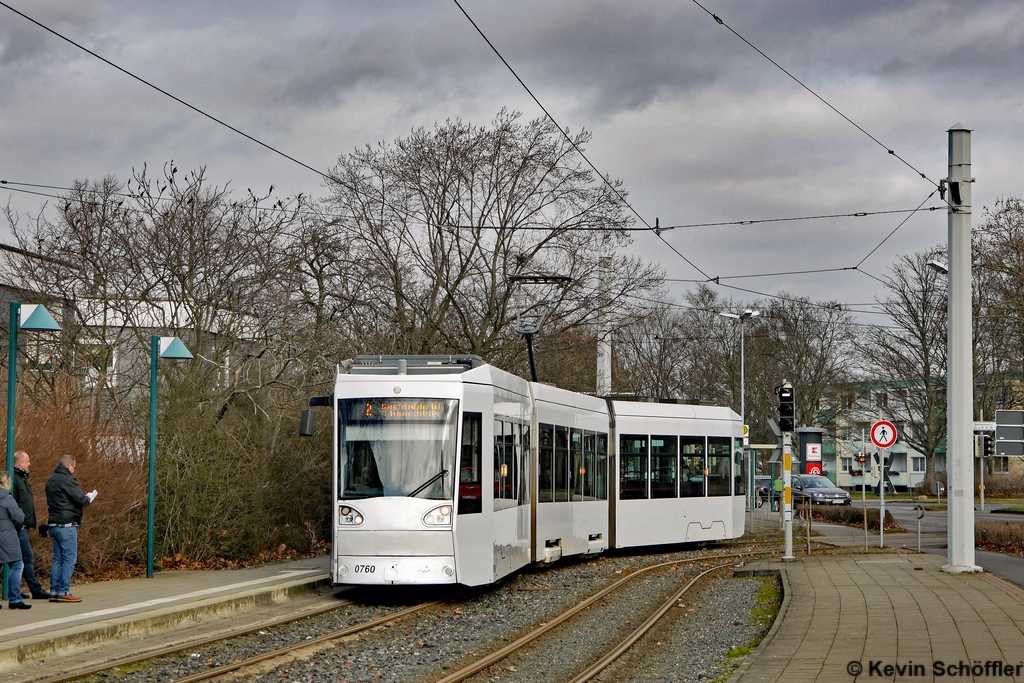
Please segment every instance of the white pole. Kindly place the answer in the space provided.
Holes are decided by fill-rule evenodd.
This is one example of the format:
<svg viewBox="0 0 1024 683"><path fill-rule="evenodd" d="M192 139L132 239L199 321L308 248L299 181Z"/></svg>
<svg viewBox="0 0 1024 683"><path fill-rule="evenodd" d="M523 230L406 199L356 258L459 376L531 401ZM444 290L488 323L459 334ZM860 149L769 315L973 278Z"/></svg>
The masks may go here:
<svg viewBox="0 0 1024 683"><path fill-rule="evenodd" d="M888 454L888 449L883 450L879 449L880 467L880 543L879 547L884 549L884 527L885 505L886 471L887 458Z"/></svg>
<svg viewBox="0 0 1024 683"><path fill-rule="evenodd" d="M612 349L610 317L610 299L609 295L611 274L611 257L599 257L599 304L600 308L597 353L597 369L596 392L597 396L609 396L612 392Z"/></svg>
<svg viewBox="0 0 1024 683"><path fill-rule="evenodd" d="M784 552L783 561L794 561L793 548L792 492L791 488L792 480L792 453L791 432L783 432L783 476L784 492L783 503L784 529Z"/></svg>
<svg viewBox="0 0 1024 683"><path fill-rule="evenodd" d="M947 458L949 482L948 505L947 564L942 567L943 571L954 573L982 571L975 563L974 496L974 457L971 442L973 435L972 301L971 248L972 179L971 174L970 130L959 123L948 130L948 269L948 323Z"/></svg>
<svg viewBox="0 0 1024 683"><path fill-rule="evenodd" d="M741 412L742 424L746 426L745 413L745 328L745 317L740 316L741 336Z"/></svg>

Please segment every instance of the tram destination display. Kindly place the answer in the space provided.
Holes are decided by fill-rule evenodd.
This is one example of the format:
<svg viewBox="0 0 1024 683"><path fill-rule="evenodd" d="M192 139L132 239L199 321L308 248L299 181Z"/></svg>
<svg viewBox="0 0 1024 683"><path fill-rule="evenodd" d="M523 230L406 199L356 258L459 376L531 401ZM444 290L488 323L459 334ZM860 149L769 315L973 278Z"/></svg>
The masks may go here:
<svg viewBox="0 0 1024 683"><path fill-rule="evenodd" d="M440 399L436 400L415 398L376 398L363 401L350 401L350 419L376 419L384 421L395 420L438 420L443 418L445 414L447 401Z"/></svg>

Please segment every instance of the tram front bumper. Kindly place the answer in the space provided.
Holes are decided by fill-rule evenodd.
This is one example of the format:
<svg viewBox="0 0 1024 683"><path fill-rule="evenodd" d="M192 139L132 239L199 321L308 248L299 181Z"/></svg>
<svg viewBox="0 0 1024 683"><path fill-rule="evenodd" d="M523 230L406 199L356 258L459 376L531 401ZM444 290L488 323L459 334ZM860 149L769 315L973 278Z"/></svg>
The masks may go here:
<svg viewBox="0 0 1024 683"><path fill-rule="evenodd" d="M337 556L334 580L336 584L379 585L421 584L428 585L456 583L455 568L455 558L451 556L395 556L391 557L373 556Z"/></svg>

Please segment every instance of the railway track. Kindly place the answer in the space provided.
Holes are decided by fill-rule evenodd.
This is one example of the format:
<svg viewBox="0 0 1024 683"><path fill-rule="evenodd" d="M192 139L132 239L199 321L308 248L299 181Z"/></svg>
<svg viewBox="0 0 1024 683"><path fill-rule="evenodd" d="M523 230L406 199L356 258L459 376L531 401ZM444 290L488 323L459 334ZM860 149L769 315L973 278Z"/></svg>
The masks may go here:
<svg viewBox="0 0 1024 683"><path fill-rule="evenodd" d="M564 624L637 578L654 571L680 565L724 559L693 577L659 606L640 626L619 642L601 658L572 679L570 683L583 683L592 679L604 670L635 643L653 628L672 606L677 604L681 597L702 578L716 571L743 563L741 559L760 555L779 554L777 550L748 553L721 554L697 558L689 558L658 563L640 569L616 581L555 618L539 626L508 645L440 679L437 683L458 683L469 679L516 653Z"/></svg>
<svg viewBox="0 0 1024 683"><path fill-rule="evenodd" d="M679 596L706 574L749 558L778 553L777 544L767 550L754 550L757 544L745 543L745 551L730 553L715 553L647 565L615 581L511 644L442 679L444 683L464 680L509 656L615 592L635 579L661 569L702 562L718 562L715 566L692 579L679 592ZM174 676L175 683L193 683L212 679L259 666L261 670L293 659L296 652L318 648L370 629L383 626L439 605L444 601L434 601L411 607L315 637L305 639L221 666L214 666L186 676ZM203 638L189 641L115 660L66 671L60 675L34 679L25 683L67 683L93 674L123 667L132 668L152 659L197 650L205 645L226 644L230 640L310 617L328 613L351 605L352 601L342 601L297 612L286 616ZM664 614L679 598L674 594L659 613ZM637 634L621 651L625 650L643 634L637 629Z"/></svg>
<svg viewBox="0 0 1024 683"><path fill-rule="evenodd" d="M24 683L67 683L113 669L133 666L146 661L190 651L209 645L262 632L268 629L333 612L352 605L351 600L342 600L306 608L278 617L261 621L234 629L220 630L211 635L180 641L172 645L139 652L133 655L68 669L58 675L27 679ZM340 638L404 617L438 603L435 601L416 606L324 636L323 641ZM262 657L256 657L243 661L245 665L285 654L297 646L273 651ZM307 647L316 643L319 639L301 641L301 645ZM221 673L227 673L238 667L226 666ZM209 675L195 680L206 680ZM187 679L177 679L177 683Z"/></svg>

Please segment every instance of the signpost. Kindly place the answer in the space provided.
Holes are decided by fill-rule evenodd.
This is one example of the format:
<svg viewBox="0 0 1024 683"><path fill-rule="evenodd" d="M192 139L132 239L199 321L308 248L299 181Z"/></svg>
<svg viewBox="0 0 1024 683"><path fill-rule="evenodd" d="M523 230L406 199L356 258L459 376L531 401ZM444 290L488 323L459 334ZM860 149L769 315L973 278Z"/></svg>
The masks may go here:
<svg viewBox="0 0 1024 683"><path fill-rule="evenodd" d="M897 427L889 420L880 420L872 425L870 432L871 439L875 446L886 453L879 453L880 467L880 547L884 547L884 522L885 516L884 497L889 455L888 450L897 442Z"/></svg>
<svg viewBox="0 0 1024 683"><path fill-rule="evenodd" d="M805 443L805 452L806 472L810 474L822 475L822 455L821 450L822 444L818 443Z"/></svg>

